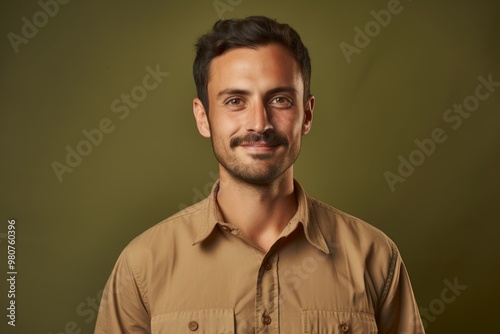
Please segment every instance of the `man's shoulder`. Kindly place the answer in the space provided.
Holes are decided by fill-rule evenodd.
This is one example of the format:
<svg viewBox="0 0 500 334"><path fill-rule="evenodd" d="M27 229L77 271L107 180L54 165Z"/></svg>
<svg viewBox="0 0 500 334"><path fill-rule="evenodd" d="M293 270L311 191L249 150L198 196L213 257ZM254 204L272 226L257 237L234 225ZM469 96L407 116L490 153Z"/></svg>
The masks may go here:
<svg viewBox="0 0 500 334"><path fill-rule="evenodd" d="M127 247L129 249L150 249L154 248L159 244L171 243L173 238L180 239L194 239L197 233L199 227L196 223L204 219L206 219L209 199L207 198L203 200L179 211L152 226L140 234L131 241Z"/></svg>
<svg viewBox="0 0 500 334"><path fill-rule="evenodd" d="M328 243L348 245L352 245L356 248L367 251L375 247L386 250L391 253L397 250L395 243L381 230L362 219L338 209L315 198L308 197L310 214L310 219L313 219L318 225Z"/></svg>

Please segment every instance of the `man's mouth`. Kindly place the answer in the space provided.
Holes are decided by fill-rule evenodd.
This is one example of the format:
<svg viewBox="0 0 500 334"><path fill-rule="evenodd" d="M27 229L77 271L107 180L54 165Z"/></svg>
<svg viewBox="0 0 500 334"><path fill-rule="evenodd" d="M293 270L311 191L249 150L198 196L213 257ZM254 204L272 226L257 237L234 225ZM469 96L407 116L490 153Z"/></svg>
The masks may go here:
<svg viewBox="0 0 500 334"><path fill-rule="evenodd" d="M276 143L258 142L243 142L239 144L239 146L250 147L275 147L281 144Z"/></svg>
<svg viewBox="0 0 500 334"><path fill-rule="evenodd" d="M240 146L250 149L259 149L263 150L266 149L270 150L281 145L286 145L287 143L286 138L276 134L272 132L266 132L263 134L250 134L246 136L242 137L236 137L231 140L230 145L233 148Z"/></svg>
<svg viewBox="0 0 500 334"><path fill-rule="evenodd" d="M238 145L240 146L247 151L248 151L252 153L268 153L272 151L277 148L280 144L273 143L259 142L242 142L242 143Z"/></svg>

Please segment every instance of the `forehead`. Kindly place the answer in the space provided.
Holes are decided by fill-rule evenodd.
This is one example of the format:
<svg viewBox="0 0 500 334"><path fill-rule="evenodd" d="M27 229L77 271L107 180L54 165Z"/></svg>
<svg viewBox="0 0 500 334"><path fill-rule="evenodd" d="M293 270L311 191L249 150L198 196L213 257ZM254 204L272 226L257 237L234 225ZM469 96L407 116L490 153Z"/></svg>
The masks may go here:
<svg viewBox="0 0 500 334"><path fill-rule="evenodd" d="M213 59L210 68L208 87L209 95L213 94L222 89L230 87L246 89L252 88L265 90L275 88L281 86L294 86L299 94L303 92L303 83L299 65L289 50L283 46L278 44L271 44L254 48L243 47L231 49L220 56Z"/></svg>

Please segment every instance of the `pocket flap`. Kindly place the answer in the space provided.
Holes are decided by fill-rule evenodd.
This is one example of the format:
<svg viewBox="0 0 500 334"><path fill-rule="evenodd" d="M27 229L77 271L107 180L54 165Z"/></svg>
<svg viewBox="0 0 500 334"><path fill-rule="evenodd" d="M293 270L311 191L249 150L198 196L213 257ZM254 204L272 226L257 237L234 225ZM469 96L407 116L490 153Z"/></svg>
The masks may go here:
<svg viewBox="0 0 500 334"><path fill-rule="evenodd" d="M164 313L153 316L151 320L151 329L153 334L166 334L179 333L202 334L214 333L215 334L234 334L234 329L235 325L234 318L234 309L204 309L202 310L191 310L175 312Z"/></svg>
<svg viewBox="0 0 500 334"><path fill-rule="evenodd" d="M376 322L374 316L370 314L359 312L339 312L327 310L303 310L302 313L303 333L318 334L357 334L378 333Z"/></svg>

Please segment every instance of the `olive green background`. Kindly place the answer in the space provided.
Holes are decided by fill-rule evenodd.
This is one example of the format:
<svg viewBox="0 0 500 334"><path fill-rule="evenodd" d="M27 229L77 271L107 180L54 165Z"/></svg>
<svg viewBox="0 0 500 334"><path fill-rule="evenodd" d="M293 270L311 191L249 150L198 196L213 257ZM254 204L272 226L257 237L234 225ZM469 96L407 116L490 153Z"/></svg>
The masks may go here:
<svg viewBox="0 0 500 334"><path fill-rule="evenodd" d="M92 333L95 322L92 300L97 298L121 250L139 233L207 194L218 169L209 142L197 133L190 104L196 92L191 73L195 40L220 17L212 1L72 1L59 7L59 12L15 53L7 35L10 31L20 35L24 16L32 22L34 14L42 9L36 1L7 1L0 3L1 61L0 95L1 240L1 333L65 333L77 326L81 333ZM389 1L308 1L220 0L228 5L224 18L263 14L291 24L301 34L313 60L312 90L317 99L312 132L304 138L302 151L295 168L296 177L310 194L383 230L398 244L411 277L418 304L439 313L427 325L427 333L450 333L493 332L498 326L500 228L498 222L500 142L500 86L454 131L443 119L444 111L474 94L479 75L500 82L499 5L498 1L401 1L402 10L348 62L339 45L343 42L353 45L356 26L363 30L367 23L374 20L369 11L386 9ZM417 147L414 141L429 138L434 128L443 128L448 138L392 192L383 174L387 171L397 173L399 154L407 159ZM110 118L114 128L60 183L52 167L54 161L65 164L67 144L74 149L84 137L82 131L97 128L101 119ZM6 238L8 218L17 220L17 327L6 326ZM110 109L113 101L142 83L147 66L156 67L171 74L122 120ZM444 281L455 281L468 288L443 310L439 308Z"/></svg>

